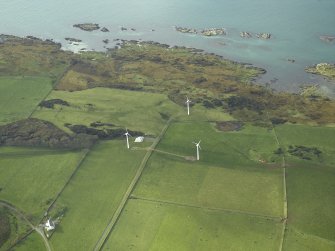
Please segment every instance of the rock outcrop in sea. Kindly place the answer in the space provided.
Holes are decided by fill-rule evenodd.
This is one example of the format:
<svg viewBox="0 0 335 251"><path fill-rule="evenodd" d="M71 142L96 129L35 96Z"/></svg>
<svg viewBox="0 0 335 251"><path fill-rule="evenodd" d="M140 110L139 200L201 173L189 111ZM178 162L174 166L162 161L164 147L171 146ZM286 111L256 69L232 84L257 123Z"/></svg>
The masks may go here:
<svg viewBox="0 0 335 251"><path fill-rule="evenodd" d="M80 24L74 24L73 27L75 27L85 31L90 31L99 30L100 28L99 24L89 23L84 23Z"/></svg>

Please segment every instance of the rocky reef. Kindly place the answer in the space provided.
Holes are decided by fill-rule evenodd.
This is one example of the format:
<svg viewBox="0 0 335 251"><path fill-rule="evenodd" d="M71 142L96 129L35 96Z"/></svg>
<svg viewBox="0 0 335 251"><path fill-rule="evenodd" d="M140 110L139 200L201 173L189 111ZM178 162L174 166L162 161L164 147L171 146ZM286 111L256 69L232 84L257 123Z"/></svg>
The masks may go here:
<svg viewBox="0 0 335 251"><path fill-rule="evenodd" d="M77 42L75 43L83 42L81 41L83 40L69 37L66 37L65 40L71 42Z"/></svg>
<svg viewBox="0 0 335 251"><path fill-rule="evenodd" d="M262 39L266 39L264 40L270 39L272 35L269 33L259 33L255 35L257 36L255 37Z"/></svg>
<svg viewBox="0 0 335 251"><path fill-rule="evenodd" d="M104 32L110 32L108 31L110 30L105 27L101 28L101 31Z"/></svg>
<svg viewBox="0 0 335 251"><path fill-rule="evenodd" d="M99 24L89 23L84 23L80 24L74 24L73 27L75 27L85 31L90 31L99 30L100 28Z"/></svg>
<svg viewBox="0 0 335 251"><path fill-rule="evenodd" d="M309 73L321 75L329 78L333 80L335 80L335 64L325 63L321 63L308 67L305 68L305 71Z"/></svg>

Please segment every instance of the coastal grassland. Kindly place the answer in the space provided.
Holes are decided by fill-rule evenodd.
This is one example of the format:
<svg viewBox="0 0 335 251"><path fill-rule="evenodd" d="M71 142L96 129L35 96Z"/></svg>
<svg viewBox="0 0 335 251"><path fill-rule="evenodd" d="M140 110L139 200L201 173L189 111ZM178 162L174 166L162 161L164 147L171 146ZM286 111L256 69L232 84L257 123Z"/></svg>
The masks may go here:
<svg viewBox="0 0 335 251"><path fill-rule="evenodd" d="M277 156L274 156L273 152L277 147L273 132L267 128L251 126L247 124L239 131L233 131L223 132L215 129L211 123L207 122L181 121L172 123L163 139L158 146L158 149L178 154L190 156L195 156L196 152L195 146L192 142L202 140L201 145L202 148L200 152L201 163L205 163L209 165L219 166L223 166L227 168L242 167L258 167L261 162L277 163Z"/></svg>
<svg viewBox="0 0 335 251"><path fill-rule="evenodd" d="M52 87L52 82L50 78L46 77L40 77L18 76L14 77L10 76L0 76L0 125L6 124L14 121L28 117L33 111L39 103L51 91Z"/></svg>
<svg viewBox="0 0 335 251"><path fill-rule="evenodd" d="M275 221L241 214L227 213L219 211L172 205L163 203L131 199L128 203L119 221L102 250L178 250L182 251L191 250L275 250L279 247L281 224Z"/></svg>
<svg viewBox="0 0 335 251"><path fill-rule="evenodd" d="M66 123L90 126L91 123L99 121L106 123L111 123L118 127L126 127L131 130L137 130L147 134L157 135L170 116L175 116L181 112L182 108L169 100L165 95L114 89L104 88L96 88L92 89L74 92L60 91L54 91L49 95L47 99L61 99L68 102L71 106L57 106L53 109L45 108L38 108L32 116L37 118L50 121L65 131L69 130L65 125Z"/></svg>
<svg viewBox="0 0 335 251"><path fill-rule="evenodd" d="M312 166L298 167L291 167L287 169L287 185L288 207L288 226L291 226L299 232L311 237L318 238L331 241L335 244L335 202L334 198L335 190L335 172L334 167L317 167L310 165Z"/></svg>
<svg viewBox="0 0 335 251"><path fill-rule="evenodd" d="M11 76L45 76L50 77L55 81L59 75L63 73L66 67L70 65L71 57L76 57L71 53L60 50L61 45L50 41L45 41L35 38L22 38L4 35L0 35L0 36L3 41L0 45L0 75Z"/></svg>
<svg viewBox="0 0 335 251"><path fill-rule="evenodd" d="M46 250L42 237L34 231L25 239L13 248L14 251L42 251Z"/></svg>
<svg viewBox="0 0 335 251"><path fill-rule="evenodd" d="M0 195L0 199L7 201L22 211L35 223L39 221L50 204L57 194L62 188L72 173L83 154L83 151L71 151L49 150L34 148L26 148L0 147L0 184L1 190Z"/></svg>
<svg viewBox="0 0 335 251"><path fill-rule="evenodd" d="M146 151L137 151L127 150L124 141L114 140L112 141L103 141L97 144L86 157L80 168L57 201L51 214L56 214L60 210L66 212L59 226L51 237L51 243L55 250L92 250L112 217L136 172Z"/></svg>
<svg viewBox="0 0 335 251"><path fill-rule="evenodd" d="M89 52L82 53L79 59L72 65L70 70L63 77L57 86L58 90L79 90L96 87L106 87L135 90L141 90L153 92L174 93L174 98L178 103L181 96L187 93L191 98L196 97L201 101L201 96L197 96L199 93L206 94L205 98L215 96L227 87L238 89L238 84L249 82L263 72L261 69L240 64L223 59L218 56L201 53L198 50L179 47L169 48L168 46L156 43L144 42L140 43L132 42L124 42L120 49L114 49L109 51L105 54L100 54Z"/></svg>
<svg viewBox="0 0 335 251"><path fill-rule="evenodd" d="M225 163L220 167L211 166L206 163L201 163L185 161L181 161L173 157L159 153L155 153L151 158L133 194L134 198L140 198L152 200L163 201L196 207L211 208L226 210L239 211L251 214L256 214L281 218L283 214L282 173L280 169L262 169L251 168L237 169L225 168Z"/></svg>
<svg viewBox="0 0 335 251"><path fill-rule="evenodd" d="M335 140L331 140L335 138L335 127L300 125L285 124L285 125L276 126L275 129L277 133L280 144L282 148L285 153L288 163L292 162L296 165L301 166L309 166L313 165L321 168L325 166L330 166L330 167L335 165ZM289 153L290 146L303 146L311 148L315 147L316 148L321 151L320 156L308 156L313 158L310 160L306 160L293 155Z"/></svg>

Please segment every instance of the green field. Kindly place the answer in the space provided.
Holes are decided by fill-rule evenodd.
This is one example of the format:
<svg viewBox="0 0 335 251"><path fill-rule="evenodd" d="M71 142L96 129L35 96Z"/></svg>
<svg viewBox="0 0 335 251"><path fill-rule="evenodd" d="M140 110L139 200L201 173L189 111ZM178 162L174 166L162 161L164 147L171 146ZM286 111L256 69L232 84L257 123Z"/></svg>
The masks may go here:
<svg viewBox="0 0 335 251"><path fill-rule="evenodd" d="M320 238L314 235L310 235L297 230L290 226L286 233L286 237L283 250L292 251L299 251L303 250L306 251L314 251L318 250L323 251L331 251L335 250L335 242Z"/></svg>
<svg viewBox="0 0 335 251"><path fill-rule="evenodd" d="M334 216L335 208L335 201L334 197L335 191L335 168L302 167L296 168L293 167L288 169L287 180L288 202L289 211L288 216L288 223L293 226L301 232L305 234L330 240L335 242L335 220Z"/></svg>
<svg viewBox="0 0 335 251"><path fill-rule="evenodd" d="M61 208L66 208L66 213L59 226L56 230L51 239L51 243L55 250L69 251L74 250L92 250L113 215L136 172L146 151L135 151L127 150L124 141L106 141L98 144L89 154L74 177L64 191L57 202L54 212Z"/></svg>
<svg viewBox="0 0 335 251"><path fill-rule="evenodd" d="M0 184L1 190L0 195L0 199L7 201L25 213L36 223L43 217L45 211L57 194L62 188L76 167L84 152L78 151L69 152L64 151L33 148L0 147Z"/></svg>
<svg viewBox="0 0 335 251"><path fill-rule="evenodd" d="M148 134L152 134L156 135L160 132L166 121L160 114L160 112L169 116L178 114L181 110L179 106L170 101L165 95L112 89L106 88L95 88L87 90L74 92L60 91L53 91L48 97L48 99L61 99L70 103L70 107L64 106L58 106L54 109L40 108L34 113L33 117L51 121L61 129L68 130L64 125L65 123L78 124L89 126L93 122L100 121L106 123L112 123L116 126L123 127L133 130L138 130Z"/></svg>
<svg viewBox="0 0 335 251"><path fill-rule="evenodd" d="M0 76L0 125L6 124L14 121L28 117L32 113L36 107L45 97L52 89L52 83L50 78L44 77L31 77L27 76L19 77L4 77Z"/></svg>
<svg viewBox="0 0 335 251"><path fill-rule="evenodd" d="M276 156L274 156L273 151L278 148L272 131L265 128L255 127L246 125L244 130L236 132L221 132L214 129L214 126L207 122L196 122L177 122L172 124L158 147L159 149L177 154L191 156L195 156L196 152L195 146L192 142L201 140L201 148L200 155L201 163L205 163L209 165L222 166L231 168L250 167L259 167L260 161L264 161L271 164L276 162Z"/></svg>
<svg viewBox="0 0 335 251"><path fill-rule="evenodd" d="M38 233L34 232L33 232L25 239L22 242L15 246L16 247L12 250L19 251L39 251L46 250L45 245L42 238Z"/></svg>
<svg viewBox="0 0 335 251"><path fill-rule="evenodd" d="M279 169L269 169L259 170L255 169L247 170L236 170L228 168L211 166L190 162L174 160L159 153L153 155L144 172L140 181L134 192L134 196L141 198L202 207L219 209L234 210L245 212L251 214L256 214L274 216L279 217L283 215L282 171Z"/></svg>
<svg viewBox="0 0 335 251"><path fill-rule="evenodd" d="M277 250L280 240L281 224L273 221L261 218L238 214L225 213L217 211L207 210L189 207L178 206L139 200L130 200L127 205L123 213L121 218L104 247L103 250L134 250L138 251L157 250L179 250L177 251L195 250Z"/></svg>

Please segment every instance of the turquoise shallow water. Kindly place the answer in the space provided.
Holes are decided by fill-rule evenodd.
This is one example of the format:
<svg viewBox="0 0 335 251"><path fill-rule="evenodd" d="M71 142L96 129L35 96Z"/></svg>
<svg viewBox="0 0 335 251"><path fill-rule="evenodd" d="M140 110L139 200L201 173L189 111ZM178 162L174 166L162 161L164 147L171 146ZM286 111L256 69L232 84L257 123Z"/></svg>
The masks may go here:
<svg viewBox="0 0 335 251"><path fill-rule="evenodd" d="M43 38L51 38L62 43L64 47L70 49L69 45L63 38L68 37L81 38L88 49L104 50L104 44L102 40L108 38L111 42L115 38L152 40L173 45L182 45L204 49L209 52L213 52L230 59L250 63L266 69L268 73L258 81L263 83L270 82L272 87L278 90L297 91L300 85L318 83L329 95L334 95L335 85L318 77L304 72L305 66L321 62L335 63L335 43L327 43L320 40L319 35L335 35L335 0L220 0L186 0L182 1L170 0L126 0L122 1L108 0L83 1L79 0L0 0L0 33L24 36L31 35ZM175 31L173 25L195 28L200 29L210 27L223 27L227 29L228 34L223 37L208 38L197 35L182 34ZM71 27L74 23L91 22L97 23L108 28L112 32L104 33L99 31L87 32ZM242 39L239 35L239 31L262 32L268 32L274 35L272 40ZM136 31L120 31L121 26L136 28ZM295 59L296 63L291 63L286 59Z"/></svg>

